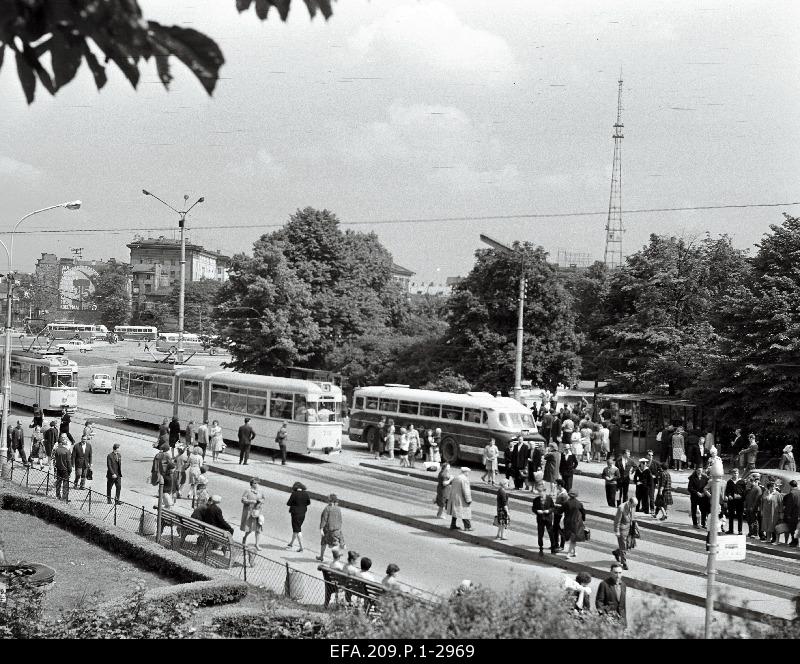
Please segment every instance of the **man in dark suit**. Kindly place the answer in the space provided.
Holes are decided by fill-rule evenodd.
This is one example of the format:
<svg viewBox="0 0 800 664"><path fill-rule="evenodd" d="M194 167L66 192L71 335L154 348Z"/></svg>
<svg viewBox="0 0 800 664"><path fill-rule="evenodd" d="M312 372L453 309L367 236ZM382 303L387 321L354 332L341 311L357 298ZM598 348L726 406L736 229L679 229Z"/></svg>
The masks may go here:
<svg viewBox="0 0 800 664"><path fill-rule="evenodd" d="M557 538L553 531L555 506L552 496L548 496L543 486L542 489L537 496L533 499L532 510L536 517L539 554L543 556L544 532L546 531L550 541L550 549L552 554L556 554L558 545Z"/></svg>
<svg viewBox="0 0 800 664"><path fill-rule="evenodd" d="M551 430L553 422L553 416L547 408L542 416L540 430L541 434L545 439L545 447L550 442L551 438Z"/></svg>
<svg viewBox="0 0 800 664"><path fill-rule="evenodd" d="M73 488L77 488L84 489L87 472L91 469L92 461L92 446L87 439L82 438L80 442L75 445L72 450L72 464L75 472ZM80 487L77 486L80 479Z"/></svg>
<svg viewBox="0 0 800 664"><path fill-rule="evenodd" d="M177 416L174 416L170 422L168 427L169 429L169 447L174 449L174 448L180 439L180 435L181 431L180 424Z"/></svg>
<svg viewBox="0 0 800 664"><path fill-rule="evenodd" d="M120 443L114 443L112 452L107 455L107 503L112 504L111 493L112 486L116 487L116 504L121 504L120 498L122 473L121 468L121 455L119 452Z"/></svg>
<svg viewBox="0 0 800 664"><path fill-rule="evenodd" d="M609 426L609 437L610 449L613 454L617 453L619 449L621 436L620 432L620 428L615 418L611 418Z"/></svg>
<svg viewBox="0 0 800 664"><path fill-rule="evenodd" d="M513 476L515 489L520 490L523 485L523 471L527 471L527 467L530 456L531 449L521 436L520 436L515 444L513 454L513 460L514 474Z"/></svg>
<svg viewBox="0 0 800 664"><path fill-rule="evenodd" d="M222 499L219 495L213 495L204 512L202 520L210 525L226 530L232 535L234 531L233 527L225 520L219 505Z"/></svg>
<svg viewBox="0 0 800 664"><path fill-rule="evenodd" d="M627 627L626 608L626 592L627 588L622 579L623 573L622 565L614 562L611 566L611 573L610 577L600 583L597 591L595 604L598 612L602 614L608 614L618 617L623 627Z"/></svg>
<svg viewBox="0 0 800 664"><path fill-rule="evenodd" d="M54 420L50 422L50 427L45 431L43 440L47 457L51 459L53 455L53 451L56 447L58 443L59 433L56 421Z"/></svg>
<svg viewBox="0 0 800 664"><path fill-rule="evenodd" d="M242 465L248 465L249 455L251 444L256 435L249 423L251 418L245 416L244 420L244 424L239 427L238 432L238 439L240 451L239 464Z"/></svg>
<svg viewBox="0 0 800 664"><path fill-rule="evenodd" d="M10 458L14 458L16 450L19 452L23 464L27 465L28 461L25 450L24 437L24 431L21 422L17 421L16 427L11 432L10 440L11 444L10 446L11 450Z"/></svg>
<svg viewBox="0 0 800 664"><path fill-rule="evenodd" d="M69 451L66 446L66 435L62 435L59 439L58 445L53 454L53 462L56 485L56 498L69 502L69 477L72 471L72 461Z"/></svg>

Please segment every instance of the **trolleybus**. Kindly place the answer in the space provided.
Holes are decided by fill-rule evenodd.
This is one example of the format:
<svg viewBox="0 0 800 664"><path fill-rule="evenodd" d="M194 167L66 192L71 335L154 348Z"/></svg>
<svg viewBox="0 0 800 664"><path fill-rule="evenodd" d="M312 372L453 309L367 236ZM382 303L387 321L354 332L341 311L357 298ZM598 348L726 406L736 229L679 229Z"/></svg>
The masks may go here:
<svg viewBox="0 0 800 664"><path fill-rule="evenodd" d="M348 432L351 441L365 441L373 450L378 441L379 431L378 424L381 418L392 419L397 433L401 426L412 424L420 430L440 428L442 432L441 449L442 460L451 463L461 460L479 460L490 439L494 438L501 451L505 450L513 439L522 434L524 439L535 445L544 445L544 439L537 431L531 412L516 400L509 397L497 397L485 392L471 392L459 394L409 388L405 385L384 385L355 388Z"/></svg>
<svg viewBox="0 0 800 664"><path fill-rule="evenodd" d="M77 406L78 367L76 362L60 355L25 351L12 351L10 361L10 385L11 391L10 402L32 407L37 402L44 411L61 411L65 405L70 412L74 412ZM0 362L3 362L3 352L0 348Z"/></svg>
<svg viewBox="0 0 800 664"><path fill-rule="evenodd" d="M156 349L160 352L176 352L178 347L179 333L162 333L157 334ZM183 348L188 351L199 352L204 350L207 346L201 340L199 335L194 333L183 333Z"/></svg>
<svg viewBox="0 0 800 664"><path fill-rule="evenodd" d="M138 340L145 340L150 341L155 340L158 335L158 331L156 327L152 326L145 326L119 325L114 327L114 332L117 336L119 340L131 339Z"/></svg>
<svg viewBox="0 0 800 664"><path fill-rule="evenodd" d="M342 396L341 390L331 383L241 373L185 364L169 364L146 360L134 360L117 368L114 398L114 414L120 417L159 425L164 418L176 416L183 425L192 420L196 423L218 421L225 439L235 441L244 417L249 417L257 435L253 446L276 450L275 435L285 421L288 431L287 448L289 452L304 454L316 451L330 452L341 450L342 426L340 415Z"/></svg>

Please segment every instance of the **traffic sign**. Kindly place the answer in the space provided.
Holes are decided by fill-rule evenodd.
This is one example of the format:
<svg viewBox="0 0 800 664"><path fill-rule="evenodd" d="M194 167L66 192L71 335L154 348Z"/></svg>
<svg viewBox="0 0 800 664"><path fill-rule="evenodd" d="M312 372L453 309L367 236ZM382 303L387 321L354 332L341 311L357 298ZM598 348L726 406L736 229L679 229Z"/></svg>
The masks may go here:
<svg viewBox="0 0 800 664"><path fill-rule="evenodd" d="M717 560L722 561L745 560L746 556L746 535L717 535L717 541L718 549Z"/></svg>

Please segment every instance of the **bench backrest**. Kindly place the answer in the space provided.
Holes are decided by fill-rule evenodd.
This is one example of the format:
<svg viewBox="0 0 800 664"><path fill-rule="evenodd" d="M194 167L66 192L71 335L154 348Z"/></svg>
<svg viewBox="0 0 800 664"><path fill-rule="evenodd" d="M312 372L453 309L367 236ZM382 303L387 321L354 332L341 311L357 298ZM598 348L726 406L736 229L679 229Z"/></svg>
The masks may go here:
<svg viewBox="0 0 800 664"><path fill-rule="evenodd" d="M229 539L229 533L222 529L194 518L169 510L162 510L162 523L165 525L175 524L197 533L203 534L207 536L226 540Z"/></svg>
<svg viewBox="0 0 800 664"><path fill-rule="evenodd" d="M355 577L341 571L331 569L323 565L317 566L323 575L323 579L328 582L335 583L342 588L351 590L371 599L376 598L385 593L385 588L380 584L367 580Z"/></svg>

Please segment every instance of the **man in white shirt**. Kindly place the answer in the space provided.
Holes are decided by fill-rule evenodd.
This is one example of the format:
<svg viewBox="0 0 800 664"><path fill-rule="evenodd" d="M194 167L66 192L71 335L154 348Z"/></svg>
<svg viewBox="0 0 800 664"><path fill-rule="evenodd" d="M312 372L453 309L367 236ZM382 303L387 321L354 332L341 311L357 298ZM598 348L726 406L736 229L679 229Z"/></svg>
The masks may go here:
<svg viewBox="0 0 800 664"><path fill-rule="evenodd" d="M367 557L362 557L360 561L360 565L361 569L356 575L357 577L367 581L378 582L377 578L370 570L372 563L371 559Z"/></svg>

